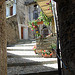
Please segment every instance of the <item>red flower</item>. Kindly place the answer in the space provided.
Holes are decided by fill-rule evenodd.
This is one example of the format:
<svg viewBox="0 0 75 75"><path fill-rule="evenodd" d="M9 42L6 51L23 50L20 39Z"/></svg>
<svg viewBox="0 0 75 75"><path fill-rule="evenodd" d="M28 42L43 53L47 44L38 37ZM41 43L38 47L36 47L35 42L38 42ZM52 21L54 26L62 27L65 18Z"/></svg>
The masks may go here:
<svg viewBox="0 0 75 75"><path fill-rule="evenodd" d="M37 26L34 27L37 28Z"/></svg>
<svg viewBox="0 0 75 75"><path fill-rule="evenodd" d="M47 56L47 54L44 55Z"/></svg>
<svg viewBox="0 0 75 75"><path fill-rule="evenodd" d="M38 20L39 22L39 19Z"/></svg>
<svg viewBox="0 0 75 75"><path fill-rule="evenodd" d="M49 8L48 9L49 11Z"/></svg>
<svg viewBox="0 0 75 75"><path fill-rule="evenodd" d="M52 53L49 55L52 56Z"/></svg>
<svg viewBox="0 0 75 75"><path fill-rule="evenodd" d="M32 25L34 24L33 22Z"/></svg>
<svg viewBox="0 0 75 75"><path fill-rule="evenodd" d="M51 3L51 0L48 2Z"/></svg>
<svg viewBox="0 0 75 75"><path fill-rule="evenodd" d="M36 45L33 47L36 48Z"/></svg>
<svg viewBox="0 0 75 75"><path fill-rule="evenodd" d="M48 4L49 6L49 3L45 3Z"/></svg>
<svg viewBox="0 0 75 75"><path fill-rule="evenodd" d="M35 28L35 26L32 27Z"/></svg>
<svg viewBox="0 0 75 75"><path fill-rule="evenodd" d="M44 52L46 52L45 49Z"/></svg>
<svg viewBox="0 0 75 75"><path fill-rule="evenodd" d="M43 54L42 55L43 57Z"/></svg>

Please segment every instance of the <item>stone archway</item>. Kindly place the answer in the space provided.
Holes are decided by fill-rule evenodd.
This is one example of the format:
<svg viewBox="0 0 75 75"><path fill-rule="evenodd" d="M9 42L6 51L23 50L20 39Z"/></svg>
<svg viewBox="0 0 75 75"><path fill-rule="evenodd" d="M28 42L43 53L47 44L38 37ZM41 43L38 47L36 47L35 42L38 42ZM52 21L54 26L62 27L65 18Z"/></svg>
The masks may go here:
<svg viewBox="0 0 75 75"><path fill-rule="evenodd" d="M75 75L75 65L74 67L75 59L75 0L55 0L57 3L57 9L58 15L59 29L59 34L61 49L62 59L64 63L68 69L65 69L63 65L63 74L61 75Z"/></svg>
<svg viewBox="0 0 75 75"><path fill-rule="evenodd" d="M58 4L58 9L57 7L58 12L59 24L60 40L62 54L62 58L64 63L68 65L65 65L71 69L71 72L66 69L63 68L63 75L75 75L75 70L74 72L75 68L75 64L74 66L75 60L75 0L55 0ZM4 30L6 30L5 26L6 28L5 19L5 0L0 0L0 75L7 75L7 56L6 52L7 54L6 49L6 31Z"/></svg>
<svg viewBox="0 0 75 75"><path fill-rule="evenodd" d="M6 13L5 8L6 10L5 5L5 0L0 0L0 75L7 75L7 58L6 45L6 22L5 24L6 20Z"/></svg>

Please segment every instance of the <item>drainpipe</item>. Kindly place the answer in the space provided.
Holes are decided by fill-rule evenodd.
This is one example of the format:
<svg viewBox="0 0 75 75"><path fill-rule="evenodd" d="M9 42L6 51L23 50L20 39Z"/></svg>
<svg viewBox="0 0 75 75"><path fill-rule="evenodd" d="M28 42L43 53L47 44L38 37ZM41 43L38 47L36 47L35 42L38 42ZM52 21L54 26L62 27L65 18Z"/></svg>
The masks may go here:
<svg viewBox="0 0 75 75"><path fill-rule="evenodd" d="M60 54L59 43L59 32L57 23L56 23L57 35L57 53L60 58ZM59 57L58 60L58 69L59 75L63 75L61 73L61 65ZM56 22L58 21L57 19Z"/></svg>
<svg viewBox="0 0 75 75"><path fill-rule="evenodd" d="M54 4L53 6L54 1L52 0L52 5L53 15L56 27L57 35L57 53L60 58L60 54L59 43L59 31L58 20L56 8L54 10ZM58 71L59 75L62 75L61 70L61 65L59 57L58 60ZM56 7L56 6L55 5L55 7Z"/></svg>

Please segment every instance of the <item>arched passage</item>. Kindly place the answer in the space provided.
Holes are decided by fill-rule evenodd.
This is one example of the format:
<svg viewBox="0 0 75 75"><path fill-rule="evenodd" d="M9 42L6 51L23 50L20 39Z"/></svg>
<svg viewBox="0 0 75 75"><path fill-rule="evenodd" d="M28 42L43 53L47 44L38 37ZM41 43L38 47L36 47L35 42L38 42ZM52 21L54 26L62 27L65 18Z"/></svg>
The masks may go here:
<svg viewBox="0 0 75 75"><path fill-rule="evenodd" d="M75 33L74 34L75 30L75 20L74 22L75 18L75 14L74 16L75 12L75 1L73 0L62 0L64 1L59 0L55 0L57 3L57 9L58 17L59 31L59 36L61 49L62 59L65 65L66 65L66 69L64 66L64 64L62 70L62 75L75 75L75 71L74 73L75 68L74 63L75 63L74 58L75 60L75 37L74 39Z"/></svg>

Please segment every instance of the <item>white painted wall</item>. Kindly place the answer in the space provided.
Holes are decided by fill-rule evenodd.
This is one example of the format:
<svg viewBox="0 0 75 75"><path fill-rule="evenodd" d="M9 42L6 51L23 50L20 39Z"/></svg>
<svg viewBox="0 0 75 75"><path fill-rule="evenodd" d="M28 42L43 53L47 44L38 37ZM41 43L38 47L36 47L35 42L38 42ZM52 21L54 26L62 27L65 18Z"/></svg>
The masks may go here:
<svg viewBox="0 0 75 75"><path fill-rule="evenodd" d="M24 39L28 39L28 29L27 25L29 20L29 7L27 6L25 6L25 12L26 10L25 15L26 15L25 18L25 26L23 34L24 38Z"/></svg>
<svg viewBox="0 0 75 75"><path fill-rule="evenodd" d="M10 6L6 6L6 17L9 17L10 15ZM13 15L16 15L16 0L14 0L13 9Z"/></svg>
<svg viewBox="0 0 75 75"><path fill-rule="evenodd" d="M34 6L33 4L31 7L31 22L33 20L33 16Z"/></svg>
<svg viewBox="0 0 75 75"><path fill-rule="evenodd" d="M24 27L23 30L23 39L28 39L28 27Z"/></svg>
<svg viewBox="0 0 75 75"><path fill-rule="evenodd" d="M6 7L6 17L10 16L10 7Z"/></svg>
<svg viewBox="0 0 75 75"><path fill-rule="evenodd" d="M16 15L16 4L13 4L13 15Z"/></svg>
<svg viewBox="0 0 75 75"><path fill-rule="evenodd" d="M21 26L22 25L18 24L19 32L19 37L21 40Z"/></svg>

